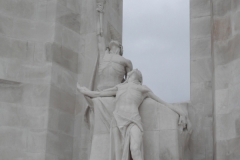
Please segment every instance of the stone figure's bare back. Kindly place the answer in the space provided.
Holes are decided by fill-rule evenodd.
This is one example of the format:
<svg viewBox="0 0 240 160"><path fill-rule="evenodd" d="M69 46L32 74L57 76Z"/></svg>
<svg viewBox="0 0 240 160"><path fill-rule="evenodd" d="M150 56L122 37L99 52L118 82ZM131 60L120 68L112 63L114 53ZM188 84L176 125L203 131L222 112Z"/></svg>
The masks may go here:
<svg viewBox="0 0 240 160"><path fill-rule="evenodd" d="M99 83L98 88L99 90L103 90L109 88L111 88L121 83L126 73L127 61L126 59L119 55L113 54L105 54L101 63L99 67Z"/></svg>
<svg viewBox="0 0 240 160"><path fill-rule="evenodd" d="M139 84L131 83L127 83L117 86L118 90L116 96L116 107L115 111L121 111L130 113L134 113L139 112L138 108L146 97L147 97L147 94L145 93L149 92L149 89L146 87Z"/></svg>

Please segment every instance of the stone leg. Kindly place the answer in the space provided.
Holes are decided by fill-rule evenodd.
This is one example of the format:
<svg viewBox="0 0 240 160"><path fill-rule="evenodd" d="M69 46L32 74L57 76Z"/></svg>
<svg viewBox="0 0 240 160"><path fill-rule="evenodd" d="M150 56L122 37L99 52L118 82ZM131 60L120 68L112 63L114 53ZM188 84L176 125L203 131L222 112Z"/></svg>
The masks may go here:
<svg viewBox="0 0 240 160"><path fill-rule="evenodd" d="M142 133L140 129L139 130L138 126L135 125L131 128L130 133L130 148L133 160L143 160L143 155L141 151L143 150L141 148L143 139L142 137Z"/></svg>

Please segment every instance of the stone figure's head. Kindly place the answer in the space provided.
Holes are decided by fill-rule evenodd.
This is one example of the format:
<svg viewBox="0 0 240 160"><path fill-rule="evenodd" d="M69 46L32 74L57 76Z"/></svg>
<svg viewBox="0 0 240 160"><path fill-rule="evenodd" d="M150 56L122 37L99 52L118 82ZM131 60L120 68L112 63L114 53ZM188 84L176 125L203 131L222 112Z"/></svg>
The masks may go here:
<svg viewBox="0 0 240 160"><path fill-rule="evenodd" d="M102 12L104 8L104 3L102 2L98 2L97 5L97 11Z"/></svg>
<svg viewBox="0 0 240 160"><path fill-rule="evenodd" d="M123 54L123 48L121 44L117 41L116 40L112 40L109 44L110 54L117 54L122 56Z"/></svg>
<svg viewBox="0 0 240 160"><path fill-rule="evenodd" d="M141 85L143 81L142 74L138 69L135 69L133 70L129 72L128 71L127 78L126 82L134 82L135 81L136 82L137 81L141 83Z"/></svg>

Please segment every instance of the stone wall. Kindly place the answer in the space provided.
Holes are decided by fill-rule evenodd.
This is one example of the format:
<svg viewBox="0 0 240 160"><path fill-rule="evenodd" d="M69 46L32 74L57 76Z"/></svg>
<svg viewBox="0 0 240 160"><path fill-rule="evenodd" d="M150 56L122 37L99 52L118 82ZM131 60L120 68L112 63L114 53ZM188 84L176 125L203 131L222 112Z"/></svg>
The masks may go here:
<svg viewBox="0 0 240 160"><path fill-rule="evenodd" d="M77 0L56 0L56 8L54 40L52 44L50 49L52 57L52 62L51 83L49 103L49 114L48 127L46 149L46 159L52 160L59 159L72 160L73 148L74 119L75 112L76 94L76 89L78 69L78 54L80 50L79 44L81 36L80 33L81 23L80 25L81 11L81 1Z"/></svg>
<svg viewBox="0 0 240 160"><path fill-rule="evenodd" d="M214 92L215 103L214 107L215 119L214 123L215 127L215 160L235 160L239 159L240 155L240 101L240 35L240 0L231 0L227 1L221 0L213 0L213 43L214 65L214 79L215 77Z"/></svg>
<svg viewBox="0 0 240 160"><path fill-rule="evenodd" d="M48 114L51 77L51 70L52 66L51 59L51 55L49 51L54 38L55 16L55 1L23 0L0 0L0 158L6 160L13 160L18 159L31 160L44 159L46 147L46 140L48 124Z"/></svg>
<svg viewBox="0 0 240 160"><path fill-rule="evenodd" d="M80 38L80 11L81 5L79 0L7 0L0 0L0 58L1 64L0 71L0 92L1 96L0 109L0 151L1 159L25 159L27 160L60 159L72 160L74 120L76 96L76 90L78 67L78 58Z"/></svg>
<svg viewBox="0 0 240 160"><path fill-rule="evenodd" d="M76 86L77 82L84 86L94 89L96 82L94 81L98 60L98 40L96 31L97 27L98 14L96 10L96 3L101 1L91 0L0 0L0 96L0 151L1 159L12 159L41 160L46 159L55 160L57 159L74 160L84 159L88 157L91 137L87 125L83 120L84 108L86 104L80 94L76 92ZM122 0L105 1L104 24L104 35L107 44L112 39L122 41Z"/></svg>
<svg viewBox="0 0 240 160"><path fill-rule="evenodd" d="M192 153L192 158L197 160L201 159L232 160L239 159L240 141L240 102L239 98L240 92L240 57L240 36L240 22L239 18L240 14L240 2L237 0L231 0L227 1L223 0L191 0L191 100L192 106L190 115L192 119L194 130L191 140L193 141L190 145ZM208 114L202 117L206 117L202 121L198 121L203 112ZM208 129L203 126L207 122ZM199 83L204 82L200 86ZM198 125L200 129L196 129ZM213 141L215 145L211 145ZM198 106L196 102L200 103ZM210 105L203 105L207 103ZM214 117L213 124L212 121Z"/></svg>
<svg viewBox="0 0 240 160"><path fill-rule="evenodd" d="M212 25L212 9L211 0L191 0L190 2L191 24L191 42L190 46L191 56L191 93L191 103L189 109L189 114L193 127L193 132L190 141L190 151L192 160L213 160L213 96L213 61L211 52L212 48L211 45L211 41L212 33L211 35Z"/></svg>

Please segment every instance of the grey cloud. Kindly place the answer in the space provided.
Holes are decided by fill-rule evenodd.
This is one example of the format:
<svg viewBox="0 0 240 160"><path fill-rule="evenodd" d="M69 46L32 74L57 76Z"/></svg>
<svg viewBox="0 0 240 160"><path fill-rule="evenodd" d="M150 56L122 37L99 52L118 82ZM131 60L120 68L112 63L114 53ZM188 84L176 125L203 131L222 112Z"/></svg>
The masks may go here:
<svg viewBox="0 0 240 160"><path fill-rule="evenodd" d="M144 79L144 83L152 89L159 97L168 102L177 102L188 101L190 96L190 71L189 67L190 63L189 46L189 2L185 0L128 0L124 2L124 32L123 36L124 52L125 57L132 60L134 67L140 69L143 73Z"/></svg>

